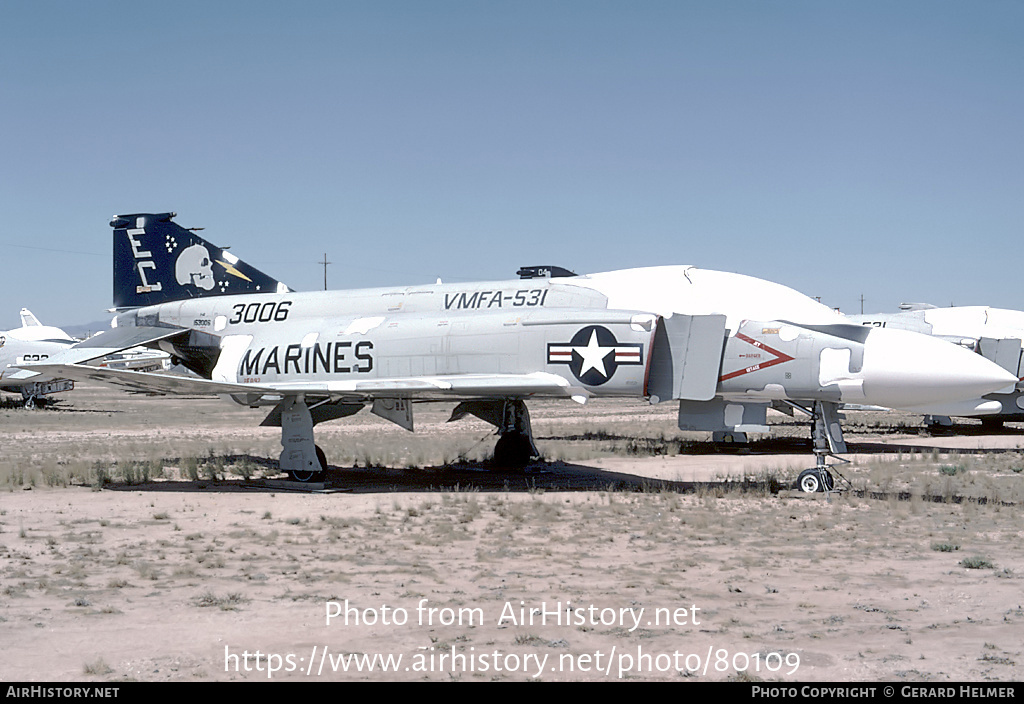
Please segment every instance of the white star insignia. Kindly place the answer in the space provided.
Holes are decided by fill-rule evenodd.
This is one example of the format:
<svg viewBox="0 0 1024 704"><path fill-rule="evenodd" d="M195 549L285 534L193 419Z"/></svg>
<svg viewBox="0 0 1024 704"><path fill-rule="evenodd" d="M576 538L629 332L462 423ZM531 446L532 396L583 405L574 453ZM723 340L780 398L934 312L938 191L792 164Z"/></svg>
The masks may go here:
<svg viewBox="0 0 1024 704"><path fill-rule="evenodd" d="M586 347L573 347L573 351L579 354L582 358L582 365L578 375L581 377L591 369L595 369L603 376L607 378L608 375L604 365L604 360L608 355L610 351L614 351L614 347L604 347L600 346L597 336L597 331L593 330L590 340Z"/></svg>

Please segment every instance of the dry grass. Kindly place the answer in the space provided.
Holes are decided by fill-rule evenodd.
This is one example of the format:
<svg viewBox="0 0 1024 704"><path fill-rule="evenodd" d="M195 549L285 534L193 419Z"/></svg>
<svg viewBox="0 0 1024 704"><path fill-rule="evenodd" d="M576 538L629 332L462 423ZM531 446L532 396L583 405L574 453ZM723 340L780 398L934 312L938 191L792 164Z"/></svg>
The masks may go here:
<svg viewBox="0 0 1024 704"><path fill-rule="evenodd" d="M598 653L701 654L722 649L733 655L800 658L796 674L729 667L705 672L625 672L622 679L837 681L1019 681L1024 674L1020 595L1024 563L1024 534L1020 526L1020 452L952 454L945 448L859 455L847 471L858 490L824 500L789 497L776 486L796 471L781 454L672 457L703 438L674 435L662 408L645 415L631 405L594 405L599 420L593 424L557 404L530 406L541 445L606 459L500 475L475 470L411 470L446 452L471 454L490 429L479 423L444 425L447 409L422 413L423 440L367 415L317 428L333 466L387 465L391 470L345 470L353 492L318 495L242 489L240 477L262 475L277 450L277 431L255 427L262 415L215 401L198 402L193 416L182 403L95 394L90 400L99 410L14 415L0 477L5 497L0 503L0 680L266 680L268 673L225 668L225 649L309 658L313 644L337 654L503 654L575 658L576 666ZM503 611L566 604L696 615L701 623L570 624L498 622ZM438 611L432 623L324 625L325 605L348 602L366 616L388 607L414 613L423 600ZM531 673L449 668L428 672L323 674L325 680L525 680ZM758 461L738 475L708 469L701 482L664 482L655 469L706 460ZM542 671L540 680L615 680L619 676L562 664ZM631 455L630 434L668 454ZM444 621L444 614L483 613L480 623ZM878 436L864 424L853 443ZM276 673L275 679L309 679L297 671Z"/></svg>
<svg viewBox="0 0 1024 704"><path fill-rule="evenodd" d="M331 643L341 652L402 652L411 657L424 642L469 651L590 653L616 646L659 652L705 652L709 646L739 652L793 652L801 656L800 680L1020 678L1019 597L1024 558L1018 519L1011 512L978 505L935 504L907 511L908 504L838 496L832 503L661 492L443 492L321 497L223 492L188 494L86 493L88 501L58 513L56 524L27 520L23 538L5 532L3 571L6 626L49 674L63 672L60 658L82 637L92 644L70 661L107 662L110 673L85 673L112 680L144 670L146 679L246 679L244 673L220 671L224 645L284 653L311 639ZM567 602L604 608L699 609L700 626L644 626L633 633L619 625L496 624L507 605ZM324 629L322 618L326 602L347 600L362 610L388 606L414 613L423 598L438 609L474 609L486 615L486 623ZM48 608L62 638L57 643L32 629L39 608ZM27 660L10 650L3 675L26 674ZM162 668L183 654L207 665L182 672ZM521 675L465 672L466 679L524 679ZM960 549L949 551L929 547L956 536ZM65 506L74 489L45 491ZM276 517L266 518L259 505L274 505ZM96 638L111 629L120 635L113 641ZM169 514L170 520L152 520L153 511ZM981 661L983 641L994 658ZM578 673L569 679L605 679ZM546 672L543 679L563 679L561 674ZM732 670L701 679L724 679ZM210 621L206 610L226 614ZM75 614L89 614L91 627Z"/></svg>

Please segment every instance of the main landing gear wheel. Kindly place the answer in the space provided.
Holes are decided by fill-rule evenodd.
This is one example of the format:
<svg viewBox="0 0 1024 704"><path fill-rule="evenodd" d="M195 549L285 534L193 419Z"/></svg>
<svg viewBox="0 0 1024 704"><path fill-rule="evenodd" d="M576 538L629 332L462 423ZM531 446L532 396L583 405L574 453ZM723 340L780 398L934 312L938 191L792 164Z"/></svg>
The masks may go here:
<svg viewBox="0 0 1024 704"><path fill-rule="evenodd" d="M528 465L533 456L533 446L528 436L518 433L508 433L501 435L495 446L493 457L494 464L500 467L515 468L522 468Z"/></svg>
<svg viewBox="0 0 1024 704"><path fill-rule="evenodd" d="M831 491L834 487L834 480L830 472L824 469L810 468L801 472L797 480L796 485L799 490L808 493L813 493L826 491Z"/></svg>
<svg viewBox="0 0 1024 704"><path fill-rule="evenodd" d="M305 483L309 482L327 470L327 463L325 454L319 446L315 446L316 456L321 469L319 472L315 471L302 471L292 470L288 472L290 478L293 481Z"/></svg>
<svg viewBox="0 0 1024 704"><path fill-rule="evenodd" d="M1000 419L982 418L981 421L982 428L987 432L997 432L1002 430L1004 426L1004 421Z"/></svg>

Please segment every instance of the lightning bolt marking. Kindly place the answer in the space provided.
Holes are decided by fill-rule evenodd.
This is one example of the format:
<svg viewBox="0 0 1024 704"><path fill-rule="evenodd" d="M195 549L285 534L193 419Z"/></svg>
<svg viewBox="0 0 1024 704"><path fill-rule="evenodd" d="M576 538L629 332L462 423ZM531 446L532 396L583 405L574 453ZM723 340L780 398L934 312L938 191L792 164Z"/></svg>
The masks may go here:
<svg viewBox="0 0 1024 704"><path fill-rule="evenodd" d="M217 260L216 259L216 263L224 267L227 272L232 275L242 279L249 282L253 282L250 278L246 276L236 269L233 265Z"/></svg>

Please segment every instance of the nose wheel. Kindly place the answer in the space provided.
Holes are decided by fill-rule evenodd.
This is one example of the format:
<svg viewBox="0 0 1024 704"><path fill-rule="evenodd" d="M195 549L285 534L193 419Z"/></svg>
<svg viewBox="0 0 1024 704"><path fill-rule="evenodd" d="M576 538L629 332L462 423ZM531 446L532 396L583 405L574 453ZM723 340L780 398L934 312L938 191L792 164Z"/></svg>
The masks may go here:
<svg viewBox="0 0 1024 704"><path fill-rule="evenodd" d="M806 469L801 472L797 480L796 485L799 490L808 493L812 493L828 491L832 491L834 487L834 480L830 472L822 467L817 467Z"/></svg>
<svg viewBox="0 0 1024 704"><path fill-rule="evenodd" d="M842 417L838 412L838 404L818 401L814 404L813 409L807 409L794 405L812 416L811 433L816 463L815 467L803 470L796 479L795 488L799 491L810 494L824 492L830 502L830 493L835 489L835 481L829 468L836 465L828 465L826 459L831 456L836 460L844 463L848 461L838 456L838 453L845 453L847 449L842 433L840 421ZM848 481L840 474L843 481Z"/></svg>

